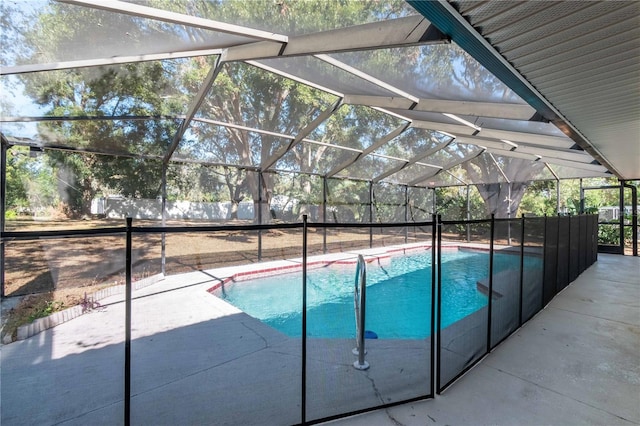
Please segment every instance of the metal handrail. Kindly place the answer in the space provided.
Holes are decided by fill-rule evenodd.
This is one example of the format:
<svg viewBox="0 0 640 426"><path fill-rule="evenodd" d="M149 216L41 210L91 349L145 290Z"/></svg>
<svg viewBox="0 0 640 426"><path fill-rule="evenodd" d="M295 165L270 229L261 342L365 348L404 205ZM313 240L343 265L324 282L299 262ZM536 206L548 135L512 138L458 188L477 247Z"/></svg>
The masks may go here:
<svg viewBox="0 0 640 426"><path fill-rule="evenodd" d="M369 364L365 360L365 320L366 298L366 263L362 255L358 255L355 279L354 292L354 308L356 324L356 347L352 351L353 354L358 356L358 360L353 363L354 367L359 370L365 370L369 368Z"/></svg>

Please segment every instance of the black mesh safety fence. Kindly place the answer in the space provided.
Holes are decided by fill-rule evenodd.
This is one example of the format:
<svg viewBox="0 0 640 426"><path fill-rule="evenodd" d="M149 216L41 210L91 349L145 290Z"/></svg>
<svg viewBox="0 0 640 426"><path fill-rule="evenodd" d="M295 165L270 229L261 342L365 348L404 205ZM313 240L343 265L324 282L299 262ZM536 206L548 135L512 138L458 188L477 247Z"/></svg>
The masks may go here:
<svg viewBox="0 0 640 426"><path fill-rule="evenodd" d="M331 254L331 262L311 263L307 276L306 328L306 373L305 402L306 420L313 422L347 413L353 413L410 400L432 396L432 322L433 310L432 255L432 234L423 235L425 244L420 246L414 245L401 250L383 247L351 249L339 254ZM366 286L363 290L355 274L358 254L363 255L366 265ZM364 314L364 355L360 363L358 340L358 313ZM354 293L366 291L365 306L354 306ZM360 229L345 227L340 232L357 235Z"/></svg>
<svg viewBox="0 0 640 426"><path fill-rule="evenodd" d="M569 284L570 260L570 217L566 216L558 216L558 241L557 262L556 285L556 293L560 292L563 289Z"/></svg>
<svg viewBox="0 0 640 426"><path fill-rule="evenodd" d="M551 217L545 217L544 261L543 299L543 306L546 306L557 293L557 279L558 257L558 235L559 219L556 215Z"/></svg>
<svg viewBox="0 0 640 426"><path fill-rule="evenodd" d="M491 296L492 300L491 321L491 349L508 336L520 326L521 293L522 249L522 219L508 219L506 220L494 220L494 246ZM482 286L488 290L488 283L477 283Z"/></svg>
<svg viewBox="0 0 640 426"><path fill-rule="evenodd" d="M569 281L572 282L577 278L580 272L579 269L580 247L580 235L579 216L569 216L569 243L570 247L569 264Z"/></svg>
<svg viewBox="0 0 640 426"><path fill-rule="evenodd" d="M522 323L526 322L543 307L544 260L545 260L544 252L545 218L538 217L533 218L525 217L523 223L524 229L523 233L524 237L523 249L524 253L522 289Z"/></svg>
<svg viewBox="0 0 640 426"><path fill-rule="evenodd" d="M587 228L588 216L580 215L579 218L579 238L580 242L579 263L579 275L587 268L587 251L589 251L589 245L590 239L587 234Z"/></svg>
<svg viewBox="0 0 640 426"><path fill-rule="evenodd" d="M598 237L599 233L598 228L598 217L592 214L589 218L589 222L591 226L588 228L587 233L590 239L590 250L588 250L588 265L591 265L597 261L598 251Z"/></svg>
<svg viewBox="0 0 640 426"><path fill-rule="evenodd" d="M86 414L88 407L120 407L115 416L116 422L122 418L121 403L125 380L123 375L125 322L122 305L114 305L107 298L112 295L123 296L125 277L125 227L112 230L102 229L84 229L66 233L59 230L15 233L21 235L14 240L3 233L4 255L4 291L7 298L3 300L1 392L2 406L0 424L46 424L80 417ZM46 400L46 410L36 408ZM6 301L18 302L7 309Z"/></svg>
<svg viewBox="0 0 640 426"><path fill-rule="evenodd" d="M158 283L132 282L131 319L130 414L131 424L182 424L184 413L174 407L186 407L193 422L204 424L212 422L212 410L216 411L214 424L300 424L302 335L302 279L295 278L286 283L284 288L279 286L287 277L280 275L276 280L260 276L270 269L281 266L275 260L288 256L300 258L303 232L299 228L263 230L263 261L258 263L258 230L236 230L167 233L167 237L173 243L167 262L167 270L172 273ZM133 246L139 246L156 234L133 232ZM287 328L277 329L274 325L281 318L288 318ZM278 388L278 398L254 398L257 394L268 395ZM280 246L283 251L272 257L272 246ZM132 263L137 263L139 253L133 251ZM280 239L280 244L270 244L270 237ZM295 250L289 250L295 238Z"/></svg>
<svg viewBox="0 0 640 426"><path fill-rule="evenodd" d="M3 349L3 422L24 414L25 397L53 400L48 418L33 417L34 423L98 413L118 424L124 416L133 423L181 423L179 406L189 410L192 418L210 424L214 412L216 424L293 424L315 422L429 397L444 390L551 300L554 295L597 260L597 215L580 216L462 221L384 222L288 222L277 218L266 224L203 224L199 226L149 226L143 219L121 227L67 231L3 232L5 288L12 295L72 289L83 298L58 318L65 325L54 334L37 332L56 325L53 318L38 320L16 331L17 339L38 339L38 359L30 349L37 345L6 345ZM355 274L359 254L366 263L365 302L356 306L354 300L363 293ZM364 362L358 356L356 313L364 312ZM46 298L43 312L56 307ZM74 383L61 394L59 383ZM161 250L163 233L167 250Z"/></svg>
<svg viewBox="0 0 640 426"><path fill-rule="evenodd" d="M488 250L491 234L491 221L478 221L473 223L475 232L468 243L452 243L451 237L455 239L462 222L450 222L444 221L439 227L438 237L440 250L439 255L438 293L439 300L438 312L437 383L438 392L442 391L471 367L488 352L489 308L490 251Z"/></svg>

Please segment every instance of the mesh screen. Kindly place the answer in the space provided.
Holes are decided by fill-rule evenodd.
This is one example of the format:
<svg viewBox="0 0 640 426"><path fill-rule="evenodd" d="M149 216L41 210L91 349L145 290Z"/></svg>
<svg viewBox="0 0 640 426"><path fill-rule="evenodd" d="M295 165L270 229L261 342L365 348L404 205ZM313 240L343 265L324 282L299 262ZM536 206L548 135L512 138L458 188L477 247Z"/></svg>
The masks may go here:
<svg viewBox="0 0 640 426"><path fill-rule="evenodd" d="M290 171L298 171L304 173L316 173L321 175L325 175L355 160L360 151L351 149L342 149L337 145L312 143L306 140L288 150L274 165L274 169Z"/></svg>
<svg viewBox="0 0 640 426"><path fill-rule="evenodd" d="M55 291L61 295L57 298L62 301L69 299L66 304L70 306L84 297L85 292L89 295L107 286L122 284L124 280L124 236L101 236L99 237L77 237L65 239L60 238L40 239L32 241L19 241L5 242L5 296L12 296L35 294L47 294Z"/></svg>
<svg viewBox="0 0 640 426"><path fill-rule="evenodd" d="M432 220L432 216L435 211L434 206L434 190L426 188L414 187L408 187L408 217L410 221L419 222L428 221Z"/></svg>
<svg viewBox="0 0 640 426"><path fill-rule="evenodd" d="M543 279L544 275L543 271L544 253L545 218L525 218L524 223L524 251L525 255L523 273L522 308L522 321L526 322L543 307Z"/></svg>
<svg viewBox="0 0 640 426"><path fill-rule="evenodd" d="M438 389L441 390L474 364L488 351L488 324L487 295L480 291L483 282L488 282L489 268L488 240L476 236L490 234L490 223L486 222L478 225L477 234L471 240L475 247L485 247L485 250L478 251L454 247L448 248L443 245L442 250L441 272L438 284L438 292L440 299L440 310L438 314L438 327L440 331L439 346L439 370ZM446 234L451 234L446 228L453 226L442 224L443 239Z"/></svg>
<svg viewBox="0 0 640 426"><path fill-rule="evenodd" d="M323 195L323 178L314 175L277 173L272 175L273 183L273 189L269 204L270 208L270 218L277 222L302 222L304 214L307 216L309 222L324 222Z"/></svg>
<svg viewBox="0 0 640 426"><path fill-rule="evenodd" d="M493 347L518 328L520 319L521 264L521 249L520 245L521 239L522 221L514 219L505 221L501 220L495 221L494 236L494 249L492 285L491 334L491 347ZM488 282L482 282L483 287L488 294Z"/></svg>
<svg viewBox="0 0 640 426"><path fill-rule="evenodd" d="M230 221L251 221L254 216L252 199L246 171L232 167L208 166L190 163L170 163L167 169L167 200L165 210L165 216L170 225L184 225L190 222L207 223L222 223Z"/></svg>
<svg viewBox="0 0 640 426"><path fill-rule="evenodd" d="M173 253L170 266L178 263L186 274L171 276L160 282L140 288L134 286L132 316L132 349L131 413L132 423L181 423L180 413L174 410L175 403L186 407L196 423L210 423L213 408L218 424L294 424L300 422L301 368L300 313L302 309L301 279L294 280L286 290L272 287L282 281L281 277L266 283L237 273L246 269L218 268L226 258L225 266L237 262L246 265L257 260L256 233L233 232L218 236L211 233L174 235L182 242L168 245L180 250L180 255ZM290 321L299 334L288 335L269 324L269 320L297 313L299 317ZM134 246L144 244L152 235L134 235ZM278 388L278 397L256 400L255 394L268 394ZM268 269L268 264L255 268L257 275ZM299 250L302 239L299 231L296 239ZM175 309L184 305L189 309Z"/></svg>
<svg viewBox="0 0 640 426"><path fill-rule="evenodd" d="M162 165L160 161L137 158L117 157L49 150L34 152L25 147L12 147L7 154L7 179L5 209L12 212L5 229L28 230L80 229L115 226L124 226L124 218L128 216L150 220L159 220L161 216L160 203L155 204L161 189Z"/></svg>
<svg viewBox="0 0 640 426"><path fill-rule="evenodd" d="M561 216L557 218L559 222L558 231L558 242L557 265L557 277L556 286L557 284L556 292L558 292L565 288L569 283L570 267L570 217L566 216Z"/></svg>
<svg viewBox="0 0 640 426"><path fill-rule="evenodd" d="M399 186L382 183L373 184L373 221L377 223L399 223L408 221L408 212L406 204L407 188ZM373 228L374 235L373 240L374 246L385 245L403 244L408 242L408 229L405 227L396 227L392 228Z"/></svg>
<svg viewBox="0 0 640 426"><path fill-rule="evenodd" d="M556 294L557 290L556 286L558 273L558 231L559 221L557 216L553 216L545 218L544 261L544 275L543 298L543 305L547 305Z"/></svg>
<svg viewBox="0 0 640 426"><path fill-rule="evenodd" d="M307 420L314 420L343 413L372 408L384 403L392 403L432 394L430 368L431 354L431 250L422 250L413 255L385 257L367 256L366 283L365 360L371 367L365 371L359 371L351 365L359 360L352 352L355 346L356 328L354 316L354 284L356 252L347 253L339 265L310 271L308 278L307 331ZM347 228L343 232L358 233Z"/></svg>
<svg viewBox="0 0 640 426"><path fill-rule="evenodd" d="M328 179L326 184L327 186L327 222L344 223L367 223L371 221L372 210L371 209L369 189L369 183L364 181L357 181L338 179Z"/></svg>
<svg viewBox="0 0 640 426"><path fill-rule="evenodd" d="M2 424L24 423L26 406L34 406L28 413L29 422L41 424L72 421L92 412L108 423L119 423L122 418L124 347L125 325L123 304L113 304L123 292L124 252L124 235L109 237L43 239L33 242L15 242L7 245L6 284L10 295L33 293L15 307L25 316L30 315L32 321L18 328L13 337L26 340L2 346ZM46 410L34 408L40 405L46 401ZM11 324L6 323L3 332Z"/></svg>

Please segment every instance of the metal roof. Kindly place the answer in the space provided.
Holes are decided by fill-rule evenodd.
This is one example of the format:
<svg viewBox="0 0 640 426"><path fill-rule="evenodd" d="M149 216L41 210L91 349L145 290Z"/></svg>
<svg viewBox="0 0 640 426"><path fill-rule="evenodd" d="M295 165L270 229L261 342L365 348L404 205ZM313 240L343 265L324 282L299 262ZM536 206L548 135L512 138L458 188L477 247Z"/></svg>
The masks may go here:
<svg viewBox="0 0 640 426"><path fill-rule="evenodd" d="M549 169L529 178L611 176L610 172L623 179L640 179L639 25L638 2L430 1L389 2L394 13L371 12L344 26L320 11L324 1L304 12L315 16L297 16L294 7L270 23L258 15L224 19L214 9L230 2L210 3L208 8L184 8L163 2L64 0L59 2L34 0L31 18L57 10L60 17L89 16L82 26L90 31L90 41L74 33L56 39L53 48L40 52L19 31L3 28L5 38L19 48L7 49L1 55L0 82L4 92L0 123L3 138L11 144L96 153L235 166L260 171L288 171L420 186L477 183L477 174L467 175L461 165L480 160L499 169L496 180L518 179L500 169L510 159L524 161L524 166L545 163ZM145 103L146 114L121 113L112 105L78 113L79 105L73 105L74 117L42 109L37 100L19 92L40 81L72 75L86 82L143 63L158 63L175 74L194 71L186 62L203 70L199 83L170 90L161 98L175 108L167 116L165 104L155 110ZM264 118L259 113L270 105L243 104L243 115L230 116L212 105L220 84L249 69L272 76L276 84L304 85L317 94L305 115ZM76 123L84 120L111 121L121 135L133 123L163 123L163 140L133 144L121 138L81 141L27 127L29 123ZM251 156L224 151L234 137L250 135ZM326 129L349 129L358 136L344 141ZM134 93L118 107L138 102ZM301 151L308 152L308 164L300 165ZM304 19L309 27L286 25ZM176 110L177 99L189 100ZM239 93L239 103L252 95ZM207 138L218 138L214 149ZM153 4L176 10L154 8Z"/></svg>
<svg viewBox="0 0 640 426"><path fill-rule="evenodd" d="M640 1L490 1L456 1L410 2L415 7L538 110L621 179L636 179L640 177Z"/></svg>

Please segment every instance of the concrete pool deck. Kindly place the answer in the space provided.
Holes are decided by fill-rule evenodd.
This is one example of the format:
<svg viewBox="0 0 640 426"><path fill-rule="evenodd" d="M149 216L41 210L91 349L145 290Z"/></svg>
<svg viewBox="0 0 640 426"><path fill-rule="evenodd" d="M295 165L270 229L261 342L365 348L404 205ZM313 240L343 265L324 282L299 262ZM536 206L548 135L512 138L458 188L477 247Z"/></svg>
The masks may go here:
<svg viewBox="0 0 640 426"><path fill-rule="evenodd" d="M548 306L441 396L332 422L345 425L505 424L639 424L640 416L640 258L600 254L598 260ZM218 279L208 272L195 272L172 277L137 291L133 305L132 380L132 424L291 424L300 422L300 341L281 334L205 292ZM102 301L108 308L87 314L30 338L2 347L0 370L0 423L7 424L121 424L123 411L124 307L121 294ZM375 366L392 365L394 369L376 368L365 374L352 368L351 341L309 341L307 362L308 418L321 418L349 410L351 398L373 405L411 397L414 392L426 392L425 378L417 373L423 370L429 341L372 342L370 360ZM406 376L399 377L400 370L415 376L415 385L407 385Z"/></svg>
<svg viewBox="0 0 640 426"><path fill-rule="evenodd" d="M454 425L582 425L586 424L615 425L640 424L640 257L599 254L598 261L553 299L550 304L445 392L434 399L396 406L330 422L332 426L375 426Z"/></svg>

